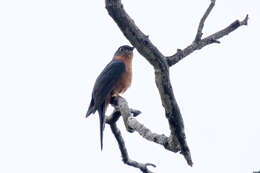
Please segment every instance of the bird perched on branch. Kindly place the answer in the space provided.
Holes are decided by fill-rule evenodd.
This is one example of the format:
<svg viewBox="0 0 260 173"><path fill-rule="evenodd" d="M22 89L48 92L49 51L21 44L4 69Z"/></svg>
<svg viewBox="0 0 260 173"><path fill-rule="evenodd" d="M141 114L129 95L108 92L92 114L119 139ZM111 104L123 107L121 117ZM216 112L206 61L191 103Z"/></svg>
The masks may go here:
<svg viewBox="0 0 260 173"><path fill-rule="evenodd" d="M87 112L86 117L93 113L94 114L97 110L99 114L100 124L100 131L101 151L103 147L103 133L105 125L105 112L110 101L112 97L118 97L120 93L124 93L128 88L131 84L132 76L132 67L133 51L134 47L131 47L127 45L122 46L117 49L112 60L104 69L101 73L96 79L92 93L92 98Z"/></svg>

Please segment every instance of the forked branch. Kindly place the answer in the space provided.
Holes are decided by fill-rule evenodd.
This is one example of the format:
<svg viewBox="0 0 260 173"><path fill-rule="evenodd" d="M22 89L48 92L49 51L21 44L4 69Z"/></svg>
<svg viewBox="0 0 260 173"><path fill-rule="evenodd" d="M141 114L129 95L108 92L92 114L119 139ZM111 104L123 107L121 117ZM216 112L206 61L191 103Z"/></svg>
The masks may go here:
<svg viewBox="0 0 260 173"><path fill-rule="evenodd" d="M124 120L126 129L128 130L130 128L132 131L133 132L135 131L139 133L143 138L147 140L161 145L168 150L176 153L176 152L180 151L180 147L179 144L176 139L173 141L171 141L172 139L162 134L153 133L150 129L146 127L135 118L131 115L135 115L136 112L140 112L141 111L134 110L129 108L128 105L127 101L122 97L118 97L118 98L114 100L114 104L115 109L114 113L113 113L116 118L121 115Z"/></svg>
<svg viewBox="0 0 260 173"><path fill-rule="evenodd" d="M198 42L200 41L203 34L202 32L204 25L205 22L208 16L213 8L215 4L215 0L211 0L211 2L208 8L204 14L199 24L198 30L195 38L194 42Z"/></svg>
<svg viewBox="0 0 260 173"><path fill-rule="evenodd" d="M202 32L206 19L213 8L215 4L215 0L211 0L211 4L210 5L203 16L200 22L197 33L195 39L192 44L191 44L182 50L181 49L177 49L177 51L174 55L167 57L166 57L168 65L170 66L174 65L185 57L189 55L195 51L196 50L198 50L210 44L215 43L220 43L219 39L227 35L237 29L241 26L249 24L248 23L248 19L249 19L248 15L241 21L237 20L235 21L225 28L215 33L208 36L203 39L202 38L203 33Z"/></svg>
<svg viewBox="0 0 260 173"><path fill-rule="evenodd" d="M115 137L119 146L119 150L120 149L123 162L128 165L131 166L138 168L144 173L153 173L148 169L148 165L149 166L157 167L154 164L150 163L145 163L147 164L140 163L136 161L130 159L128 154L127 149L125 145L125 143L120 131L116 124L116 122L120 116L120 112L116 110L108 117L106 117L106 124L107 122L110 126L111 130Z"/></svg>
<svg viewBox="0 0 260 173"><path fill-rule="evenodd" d="M169 75L169 67L167 63L166 58L162 54L152 43L146 35L136 26L134 22L125 11L121 2L121 0L106 0L106 7L108 11L110 16L112 17L126 37L131 43L139 52L141 54L153 65L155 72L155 81L161 97L162 104L165 109L165 116L167 117L169 124L171 133L170 135L171 141L175 141L172 139L176 139L180 145L181 152L184 156L187 162L191 167L192 161L190 154L189 148L186 141L186 137L184 131L184 126L182 116L175 98L172 88ZM173 143L169 145L174 145Z"/></svg>
<svg viewBox="0 0 260 173"><path fill-rule="evenodd" d="M105 0L106 8L108 12L125 36L144 58L154 67L155 75L155 80L161 99L162 104L165 110L165 115L169 123L171 133L168 137L154 133L149 130L144 125L139 123L136 119L131 116L127 103L123 98L118 98L119 108L115 110L117 115L114 119L116 121L122 114L127 129L129 132L138 131L139 134L146 139L162 145L167 149L174 152L180 151L186 160L188 165L192 166L192 161L189 148L186 141L183 119L174 95L171 84L169 75L169 67L175 64L193 52L213 43L220 43L218 39L222 38L223 36L227 35L243 25L247 25L248 17L241 21L237 20L227 27L207 37L202 38L202 31L206 20L215 5L215 0L211 0L210 4L200 21L194 42L182 50L178 49L174 55L167 57L164 56L141 30L137 26L124 9L121 0ZM123 161L131 166L140 168L144 172L148 165L142 164L135 164L128 157L122 137L119 130L113 122L111 128L118 142L123 157ZM125 160L130 160L126 162Z"/></svg>

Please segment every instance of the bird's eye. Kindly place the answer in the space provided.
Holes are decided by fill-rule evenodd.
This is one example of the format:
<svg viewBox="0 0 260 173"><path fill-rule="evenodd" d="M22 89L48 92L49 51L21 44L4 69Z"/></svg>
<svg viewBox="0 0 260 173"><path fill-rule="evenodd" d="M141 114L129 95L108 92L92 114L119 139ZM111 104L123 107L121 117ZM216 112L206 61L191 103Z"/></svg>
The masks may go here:
<svg viewBox="0 0 260 173"><path fill-rule="evenodd" d="M119 49L120 52L124 50L123 49L122 47L120 48Z"/></svg>

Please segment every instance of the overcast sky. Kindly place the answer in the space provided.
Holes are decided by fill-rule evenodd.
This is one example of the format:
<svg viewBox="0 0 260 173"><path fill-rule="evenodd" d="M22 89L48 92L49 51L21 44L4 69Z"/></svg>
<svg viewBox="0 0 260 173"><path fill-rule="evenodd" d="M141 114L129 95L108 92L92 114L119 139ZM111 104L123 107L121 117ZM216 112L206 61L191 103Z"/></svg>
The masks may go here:
<svg viewBox="0 0 260 173"><path fill-rule="evenodd" d="M0 6L0 173L66 173L113 172L138 173L140 170L123 165L119 149L109 127L106 126L104 134L104 149L100 151L98 114L92 115L86 120L84 116L87 110L93 85L97 76L111 59L116 49L121 45L129 43L118 28L106 11L104 1L74 0L1 0ZM163 147L146 141L136 133L131 134L127 133L121 119L118 123L126 142L130 158L142 162L151 162L158 166L152 171L163 173L218 173L223 172L250 173L260 169L260 125L260 112L259 108L260 96L259 61L260 2L256 0L245 1L239 0L217 0L216 5L206 22L203 34L207 36L227 26L237 19L243 19L248 13L250 18L248 27L244 26L222 39L220 44L211 45L195 52L174 66L170 70L173 89L184 119L186 136L194 164L192 168L187 165L182 155L165 151ZM171 55L190 44L194 39L199 21L211 0L183 1L175 1L123 0L124 6L135 22L164 55ZM133 79L131 88L123 95L129 103L130 107L141 110L142 114L137 119L158 134L169 134L168 126L154 80L153 67L135 50L133 64Z"/></svg>

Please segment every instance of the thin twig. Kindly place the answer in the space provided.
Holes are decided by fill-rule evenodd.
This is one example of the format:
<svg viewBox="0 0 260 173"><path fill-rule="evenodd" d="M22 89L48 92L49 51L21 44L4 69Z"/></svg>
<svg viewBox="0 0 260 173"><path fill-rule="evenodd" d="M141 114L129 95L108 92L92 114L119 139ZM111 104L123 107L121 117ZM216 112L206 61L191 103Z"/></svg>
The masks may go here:
<svg viewBox="0 0 260 173"><path fill-rule="evenodd" d="M248 24L248 20L249 18L247 14L246 17L241 21L237 20L235 21L225 28L203 39L198 39L200 40L195 41L190 45L183 49L184 50L178 49L177 51L174 55L167 57L166 58L169 66L175 65L177 63L185 57L189 55L195 51L196 50L198 50L210 44L215 43L220 43L219 39L229 34L234 31L241 26L247 25Z"/></svg>
<svg viewBox="0 0 260 173"><path fill-rule="evenodd" d="M130 166L132 166L138 168L144 173L153 173L148 169L148 165L149 166L157 167L154 164L150 163L145 163L147 164L140 163L136 161L130 159L126 148L125 143L120 131L115 122L110 124L111 130L115 137L117 141L121 152L122 158L124 163Z"/></svg>
<svg viewBox="0 0 260 173"><path fill-rule="evenodd" d="M198 43L201 39L203 34L202 32L204 25L205 21L213 8L215 4L215 0L211 0L211 2L208 8L204 14L199 24L198 30L195 38L194 42Z"/></svg>
<svg viewBox="0 0 260 173"><path fill-rule="evenodd" d="M153 173L148 168L148 166L151 166L156 167L156 165L149 163L144 164L130 159L126 148L124 140L119 129L116 124L116 121L120 118L121 114L117 107L110 116L106 116L106 120L105 118L106 123L110 125L111 130L115 137L118 143L122 158L123 162L128 165L131 166L138 168L144 173ZM139 113L140 111L132 109L130 109L128 110L133 112L131 113ZM115 106L114 104L113 106Z"/></svg>

